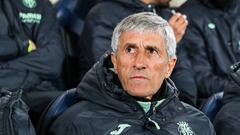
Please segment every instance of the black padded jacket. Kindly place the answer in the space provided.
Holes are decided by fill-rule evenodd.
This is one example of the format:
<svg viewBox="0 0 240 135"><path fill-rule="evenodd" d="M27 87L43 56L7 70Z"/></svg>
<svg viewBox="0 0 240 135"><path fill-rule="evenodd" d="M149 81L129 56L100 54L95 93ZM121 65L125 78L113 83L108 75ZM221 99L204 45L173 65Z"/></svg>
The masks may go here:
<svg viewBox="0 0 240 135"><path fill-rule="evenodd" d="M85 76L77 88L77 95L80 101L67 109L53 124L50 129L52 135L117 135L121 134L128 135L175 135L179 134L198 135L215 135L215 132L211 123L204 114L190 105L180 102L177 96L177 90L174 85L174 84L170 79L166 79L158 92L153 97L153 101L143 101L128 95L126 91L124 91L117 76L113 70L113 66L111 62L110 55L105 55Z"/></svg>

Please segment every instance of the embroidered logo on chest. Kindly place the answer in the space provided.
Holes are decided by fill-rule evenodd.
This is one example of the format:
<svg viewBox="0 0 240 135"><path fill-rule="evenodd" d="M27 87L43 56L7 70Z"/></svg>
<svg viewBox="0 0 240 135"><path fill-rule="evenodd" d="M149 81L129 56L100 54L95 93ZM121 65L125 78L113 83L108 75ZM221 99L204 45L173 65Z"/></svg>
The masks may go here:
<svg viewBox="0 0 240 135"><path fill-rule="evenodd" d="M187 122L183 121L180 121L177 123L178 127L179 135L195 135L195 134L192 129Z"/></svg>
<svg viewBox="0 0 240 135"><path fill-rule="evenodd" d="M22 0L23 5L26 7L30 8L34 8L38 5L37 4L36 0Z"/></svg>
<svg viewBox="0 0 240 135"><path fill-rule="evenodd" d="M37 13L25 13L21 12L19 13L19 17L21 21L21 22L26 23L35 23L39 24L41 22L42 16L41 14Z"/></svg>
<svg viewBox="0 0 240 135"><path fill-rule="evenodd" d="M128 124L127 124L119 124L116 130L110 132L110 135L119 135L127 128L132 126Z"/></svg>
<svg viewBox="0 0 240 135"><path fill-rule="evenodd" d="M216 25L213 23L208 23L208 28L213 30L214 29L216 28Z"/></svg>

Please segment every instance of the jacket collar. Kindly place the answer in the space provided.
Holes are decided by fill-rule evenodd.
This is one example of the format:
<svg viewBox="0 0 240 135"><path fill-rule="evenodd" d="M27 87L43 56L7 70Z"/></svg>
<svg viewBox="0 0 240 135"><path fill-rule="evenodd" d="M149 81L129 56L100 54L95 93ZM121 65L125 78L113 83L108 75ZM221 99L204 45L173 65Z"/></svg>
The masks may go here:
<svg viewBox="0 0 240 135"><path fill-rule="evenodd" d="M94 65L90 71L86 73L79 85L77 89L78 91L78 95L81 100L87 100L96 104L117 110L120 112L132 111L132 110L141 108L136 101L136 99L128 94L126 91L124 91L116 74L112 71L113 65L111 61L110 54L111 53L106 53L101 59L99 62ZM160 101L162 99L166 99L170 98L177 97L177 90L173 83L170 79L166 79L164 82L165 86L160 89L163 90L159 92L154 96L156 101ZM115 107L118 106L118 108Z"/></svg>

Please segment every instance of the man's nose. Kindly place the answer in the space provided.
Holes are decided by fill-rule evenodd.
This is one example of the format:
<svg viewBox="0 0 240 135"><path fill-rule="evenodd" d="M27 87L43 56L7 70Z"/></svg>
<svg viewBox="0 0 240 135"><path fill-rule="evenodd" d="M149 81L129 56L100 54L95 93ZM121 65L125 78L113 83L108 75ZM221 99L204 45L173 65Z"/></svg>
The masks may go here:
<svg viewBox="0 0 240 135"><path fill-rule="evenodd" d="M135 58L134 64L134 68L138 70L141 70L146 68L146 61L144 53L138 53Z"/></svg>

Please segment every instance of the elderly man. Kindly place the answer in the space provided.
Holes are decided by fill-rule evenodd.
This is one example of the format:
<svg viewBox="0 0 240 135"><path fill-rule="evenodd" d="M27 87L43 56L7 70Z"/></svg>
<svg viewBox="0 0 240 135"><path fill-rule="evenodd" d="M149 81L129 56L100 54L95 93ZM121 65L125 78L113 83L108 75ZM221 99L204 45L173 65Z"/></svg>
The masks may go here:
<svg viewBox="0 0 240 135"><path fill-rule="evenodd" d="M118 135L122 134L129 135L178 135L214 135L215 133L211 124L205 115L191 106L180 102L177 97L177 90L169 77L173 69L176 62L176 58L175 53L176 43L173 31L167 22L155 14L143 12L143 13L134 14L126 18L118 24L113 33L111 46L114 51L109 55L105 55L85 76L79 85L78 92L79 102L67 110L63 115L55 121L50 130L51 134L62 135Z"/></svg>
<svg viewBox="0 0 240 135"><path fill-rule="evenodd" d="M113 31L116 26L121 20L130 15L135 13L146 12L150 12L155 13L167 20L169 24L173 29L175 36L177 42L180 42L185 32L188 22L185 15L178 13L171 12L169 5L173 0L110 0L102 0L92 8L86 17L84 29L81 38L82 36L79 46L81 53L79 53L80 77L79 75L80 80L86 72L91 68L93 64L99 60L99 59L106 51L111 50L111 39ZM179 98L183 101L192 105L196 105L196 96L197 91L196 86L192 72L188 69L188 64L186 64L188 70L185 70L185 67L179 69L175 72L171 78L173 79L180 92L179 93ZM185 64L185 58L180 53L179 60L177 66L181 63Z"/></svg>
<svg viewBox="0 0 240 135"><path fill-rule="evenodd" d="M113 31L116 26L121 20L130 15L135 13L146 12L152 12L157 14L165 18L169 19L169 23L172 27L174 31L177 41L180 41L185 31L187 24L186 17L179 13L173 15L168 8L169 2L172 0L113 0L115 1L109 0L102 0L92 8L86 17L85 24L82 35L81 41L78 48L83 52L79 53L80 57L80 68L81 75L85 73L90 68L94 65L105 52L111 50L111 39Z"/></svg>

